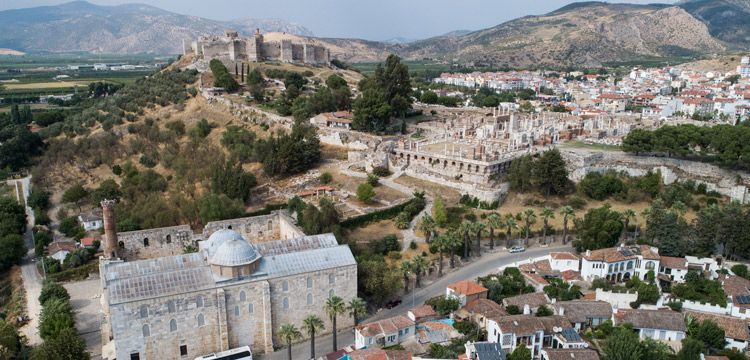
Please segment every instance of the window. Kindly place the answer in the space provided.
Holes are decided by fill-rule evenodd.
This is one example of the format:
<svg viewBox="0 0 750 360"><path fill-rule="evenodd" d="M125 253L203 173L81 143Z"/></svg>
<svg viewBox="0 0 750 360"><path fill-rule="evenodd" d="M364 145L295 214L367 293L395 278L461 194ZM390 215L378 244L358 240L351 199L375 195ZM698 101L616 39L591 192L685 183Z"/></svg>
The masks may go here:
<svg viewBox="0 0 750 360"><path fill-rule="evenodd" d="M651 261L650 261L646 263L645 267L649 270L653 270L655 266L655 263Z"/></svg>
<svg viewBox="0 0 750 360"><path fill-rule="evenodd" d="M243 302L247 300L246 298L246 294L245 291L241 291L239 295L240 302Z"/></svg>
<svg viewBox="0 0 750 360"><path fill-rule="evenodd" d="M143 239L143 245L144 247L148 247L149 245L149 240L147 237Z"/></svg>
<svg viewBox="0 0 750 360"><path fill-rule="evenodd" d="M285 292L289 290L288 281L284 280L282 283L282 291L286 291Z"/></svg>
<svg viewBox="0 0 750 360"><path fill-rule="evenodd" d="M139 353L134 353L130 354L130 360L140 360L140 356Z"/></svg>
<svg viewBox="0 0 750 360"><path fill-rule="evenodd" d="M174 301L170 300L169 300L167 304L168 308L168 312L170 313L174 313L176 309L175 310L175 305Z"/></svg>
<svg viewBox="0 0 750 360"><path fill-rule="evenodd" d="M198 307L199 308L204 306L203 296L198 296L196 300L196 307Z"/></svg>
<svg viewBox="0 0 750 360"><path fill-rule="evenodd" d="M389 342L394 342L396 340L396 336L394 335L388 337L388 342L391 343Z"/></svg>
<svg viewBox="0 0 750 360"><path fill-rule="evenodd" d="M608 272L613 272L613 266L611 263L608 268Z"/></svg>
<svg viewBox="0 0 750 360"><path fill-rule="evenodd" d="M240 314L240 310L239 306L235 306L234 308L234 312L235 316L239 316Z"/></svg>
<svg viewBox="0 0 750 360"><path fill-rule="evenodd" d="M166 236L166 242L167 244L171 244L172 239L170 234L169 234L167 235Z"/></svg>
<svg viewBox="0 0 750 360"><path fill-rule="evenodd" d="M147 318L148 316L148 308L146 305L142 305L140 308L140 317L143 318Z"/></svg>
<svg viewBox="0 0 750 360"><path fill-rule="evenodd" d="M180 345L180 355L183 356L187 356L188 354L187 349L187 345Z"/></svg>
<svg viewBox="0 0 750 360"><path fill-rule="evenodd" d="M664 340L666 339L667 331L665 330L660 330L659 336L659 340Z"/></svg>
<svg viewBox="0 0 750 360"><path fill-rule="evenodd" d="M308 293L307 296L307 305L313 305L313 297L311 293Z"/></svg>
<svg viewBox="0 0 750 360"><path fill-rule="evenodd" d="M248 306L248 311L251 315L254 311L254 307L252 303L251 302Z"/></svg>
<svg viewBox="0 0 750 360"><path fill-rule="evenodd" d="M204 326L205 324L205 319L203 314L199 314L197 317L197 323L199 327Z"/></svg>
<svg viewBox="0 0 750 360"><path fill-rule="evenodd" d="M171 319L169 324L170 328L170 332L173 332L177 331L177 323L175 319Z"/></svg>
<svg viewBox="0 0 750 360"><path fill-rule="evenodd" d="M328 297L331 298L336 295L335 294L335 293L333 289L330 289L329 292Z"/></svg>
<svg viewBox="0 0 750 360"><path fill-rule="evenodd" d="M407 329L404 329L404 333L405 335L409 334L409 328L405 328Z"/></svg>
<svg viewBox="0 0 750 360"><path fill-rule="evenodd" d="M313 281L311 277L307 277L307 288L310 289L313 287Z"/></svg>
<svg viewBox="0 0 750 360"><path fill-rule="evenodd" d="M398 336L403 336L403 330L399 330L398 332Z"/></svg>
<svg viewBox="0 0 750 360"><path fill-rule="evenodd" d="M150 328L148 324L144 324L142 327L142 333L143 337L149 337L150 335Z"/></svg>
<svg viewBox="0 0 750 360"><path fill-rule="evenodd" d="M336 278L335 280L335 275L333 274L329 274L329 284L335 284Z"/></svg>
<svg viewBox="0 0 750 360"><path fill-rule="evenodd" d="M272 220L268 220L267 226L267 230L269 231L273 230L273 224Z"/></svg>
<svg viewBox="0 0 750 360"><path fill-rule="evenodd" d="M633 267L633 261L629 261L627 264L627 269L632 269Z"/></svg>
<svg viewBox="0 0 750 360"><path fill-rule="evenodd" d="M283 298L283 309L289 309L289 302L288 298L284 297L286 298Z"/></svg>

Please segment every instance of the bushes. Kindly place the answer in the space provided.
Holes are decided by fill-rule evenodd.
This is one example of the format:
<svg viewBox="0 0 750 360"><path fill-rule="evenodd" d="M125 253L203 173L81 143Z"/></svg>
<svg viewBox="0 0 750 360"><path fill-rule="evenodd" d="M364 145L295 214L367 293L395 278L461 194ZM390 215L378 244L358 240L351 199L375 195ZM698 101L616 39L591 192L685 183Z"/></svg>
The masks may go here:
<svg viewBox="0 0 750 360"><path fill-rule="evenodd" d="M239 89L239 85L236 81L227 70L227 68L217 59L212 59L209 64L209 66L214 76L214 86L223 88L229 92L233 92Z"/></svg>
<svg viewBox="0 0 750 360"><path fill-rule="evenodd" d="M394 218L400 213L408 209L410 220L425 208L424 194L415 194L415 197L405 203L351 218L341 223L341 227L348 228L360 227L371 223Z"/></svg>
<svg viewBox="0 0 750 360"><path fill-rule="evenodd" d="M441 316L446 316L459 308L460 304L458 299L451 297L449 298L441 295L427 300L424 304L432 306L435 311Z"/></svg>
<svg viewBox="0 0 750 360"><path fill-rule="evenodd" d="M70 299L70 296L66 289L63 286L56 282L47 280L43 284L40 295L38 299L40 304L43 304L52 299L61 299L67 301Z"/></svg>
<svg viewBox="0 0 750 360"><path fill-rule="evenodd" d="M473 197L467 194L463 194L459 200L460 204L470 207L479 209L488 210L496 210L499 206L499 201L496 200L491 203L484 201L480 201L477 197Z"/></svg>
<svg viewBox="0 0 750 360"><path fill-rule="evenodd" d="M372 185L368 183L363 183L358 186L356 193L357 193L357 198L361 201L368 204L371 202L375 195L375 193Z"/></svg>
<svg viewBox="0 0 750 360"><path fill-rule="evenodd" d="M371 241L368 245L371 251L377 254L386 255L393 251L398 252L402 250L402 245L400 240L394 234L386 235L386 236L379 240Z"/></svg>

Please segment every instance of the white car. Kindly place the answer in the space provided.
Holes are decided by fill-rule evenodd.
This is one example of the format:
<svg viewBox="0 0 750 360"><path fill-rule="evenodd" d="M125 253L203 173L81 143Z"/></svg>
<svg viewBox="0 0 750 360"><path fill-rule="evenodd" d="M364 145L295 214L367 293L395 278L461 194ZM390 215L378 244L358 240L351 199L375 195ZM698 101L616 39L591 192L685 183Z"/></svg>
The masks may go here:
<svg viewBox="0 0 750 360"><path fill-rule="evenodd" d="M514 246L509 249L510 254L511 253L518 253L526 251L524 250L526 249L522 246Z"/></svg>

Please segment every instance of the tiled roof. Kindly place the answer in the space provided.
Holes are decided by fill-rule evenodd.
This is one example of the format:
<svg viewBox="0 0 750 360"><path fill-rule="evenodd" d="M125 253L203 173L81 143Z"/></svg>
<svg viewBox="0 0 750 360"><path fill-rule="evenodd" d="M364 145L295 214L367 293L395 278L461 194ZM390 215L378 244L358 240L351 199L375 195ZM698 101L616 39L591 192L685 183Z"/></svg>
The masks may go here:
<svg viewBox="0 0 750 360"><path fill-rule="evenodd" d="M462 309L470 313L475 314L479 314L488 317L502 316L507 315L507 313L504 308L500 305L493 301L488 299L480 298L471 301L465 305Z"/></svg>
<svg viewBox="0 0 750 360"><path fill-rule="evenodd" d="M407 328L414 325L414 322L402 315L399 315L394 317L358 326L357 329L363 336L370 337L377 336L378 334L385 335L397 333L399 329Z"/></svg>
<svg viewBox="0 0 750 360"><path fill-rule="evenodd" d="M549 260L542 260L532 263L528 263L519 265L519 270L526 272L548 271L552 270Z"/></svg>
<svg viewBox="0 0 750 360"><path fill-rule="evenodd" d="M568 281L577 280L581 280L581 277L580 272L572 270L566 270L561 272L561 277L562 275L563 280Z"/></svg>
<svg viewBox="0 0 750 360"><path fill-rule="evenodd" d="M687 270L686 261L684 258L679 257L661 256L660 259L660 265L667 268L676 269Z"/></svg>
<svg viewBox="0 0 750 360"><path fill-rule="evenodd" d="M557 302L553 305L557 313L568 318L573 323L583 323L587 322L589 318L611 318L612 312L612 308L609 303L602 301L585 301L578 300L574 301L563 301Z"/></svg>
<svg viewBox="0 0 750 360"><path fill-rule="evenodd" d="M723 276L721 279L725 294L732 297L733 301L736 306L745 307L750 307L750 305L746 304L739 304L737 297L743 295L750 295L750 280L737 276Z"/></svg>
<svg viewBox="0 0 750 360"><path fill-rule="evenodd" d="M420 318L436 316L437 314L434 310L431 305L425 304L424 305L408 310L418 319Z"/></svg>
<svg viewBox="0 0 750 360"><path fill-rule="evenodd" d="M397 350L369 349L362 349L353 351L347 354L349 359L354 360L411 360L412 356L409 351Z"/></svg>
<svg viewBox="0 0 750 360"><path fill-rule="evenodd" d="M506 308L511 305L519 306L519 309L523 310L524 306L528 304L531 309L536 309L542 305L546 305L550 303L550 301L546 294L541 292L537 292L535 293L531 293L514 296L503 299L503 304Z"/></svg>
<svg viewBox="0 0 750 360"><path fill-rule="evenodd" d="M93 246L93 244L95 240L93 237L85 237L81 239L80 240L80 244L83 246Z"/></svg>
<svg viewBox="0 0 750 360"><path fill-rule="evenodd" d="M544 352L546 352L548 360L599 360L600 358L597 352L591 349L543 349Z"/></svg>
<svg viewBox="0 0 750 360"><path fill-rule="evenodd" d="M683 314L669 310L652 310L630 309L620 309L615 315L615 320L616 324L629 323L635 328L658 329L663 330L686 331Z"/></svg>
<svg viewBox="0 0 750 360"><path fill-rule="evenodd" d="M656 251L652 250L650 246L646 245L639 245L641 246L623 247L618 247L608 248L591 251L590 253L584 253L583 258L592 261L617 262L632 259L636 259L640 254L644 259L659 260L660 257Z"/></svg>
<svg viewBox="0 0 750 360"><path fill-rule="evenodd" d="M535 273L529 273L525 272L523 273L522 273L525 278L531 282L534 283L541 285L547 285L550 283L540 275Z"/></svg>
<svg viewBox="0 0 750 360"><path fill-rule="evenodd" d="M546 333L552 333L554 328L570 328L570 323L568 319L562 316L555 316L538 317L528 314L530 315L519 315L505 316L494 318L493 319L498 325L503 333L513 333L517 336L521 336L530 335L538 331L543 331Z"/></svg>
<svg viewBox="0 0 750 360"><path fill-rule="evenodd" d="M553 252L549 254L551 258L557 260L579 260L579 256L575 254L568 252Z"/></svg>
<svg viewBox="0 0 750 360"><path fill-rule="evenodd" d="M51 243L47 246L48 255L52 255L58 252L62 251L73 252L76 248L76 242L72 241L63 240L59 240Z"/></svg>
<svg viewBox="0 0 750 360"><path fill-rule="evenodd" d="M700 321L711 320L724 330L726 337L746 341L750 341L750 332L748 329L750 322L739 318L714 314L700 312L687 310L689 311L685 311L685 316L691 316L695 319Z"/></svg>
<svg viewBox="0 0 750 360"><path fill-rule="evenodd" d="M448 288L452 289L457 293L465 295L472 295L479 294L484 292L488 292L488 289L477 283L473 281L468 280L464 280L448 285Z"/></svg>

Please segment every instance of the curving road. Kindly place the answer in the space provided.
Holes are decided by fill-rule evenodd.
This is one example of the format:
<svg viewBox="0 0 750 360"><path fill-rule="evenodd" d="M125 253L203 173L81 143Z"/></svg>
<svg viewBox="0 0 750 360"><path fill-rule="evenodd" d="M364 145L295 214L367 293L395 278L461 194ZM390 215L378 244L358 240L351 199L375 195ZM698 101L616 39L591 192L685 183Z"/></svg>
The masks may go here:
<svg viewBox="0 0 750 360"><path fill-rule="evenodd" d="M475 260L461 268L449 273L403 298L403 303L391 309L383 309L363 321L370 322L406 313L414 305L419 305L428 299L445 293L446 286L457 281L479 277L495 272L499 267L508 265L528 259L543 256L555 251L561 251L571 250L571 246L557 246L545 248L534 248L523 253L511 254L504 251L483 254L481 258ZM332 347L332 335L326 335L316 339L316 355L321 356L331 351ZM304 341L293 346L292 359L309 359L309 342ZM352 328L338 332L338 344L343 347L354 343L354 336ZM260 356L259 359L266 360L287 360L287 350L283 348L269 354Z"/></svg>

